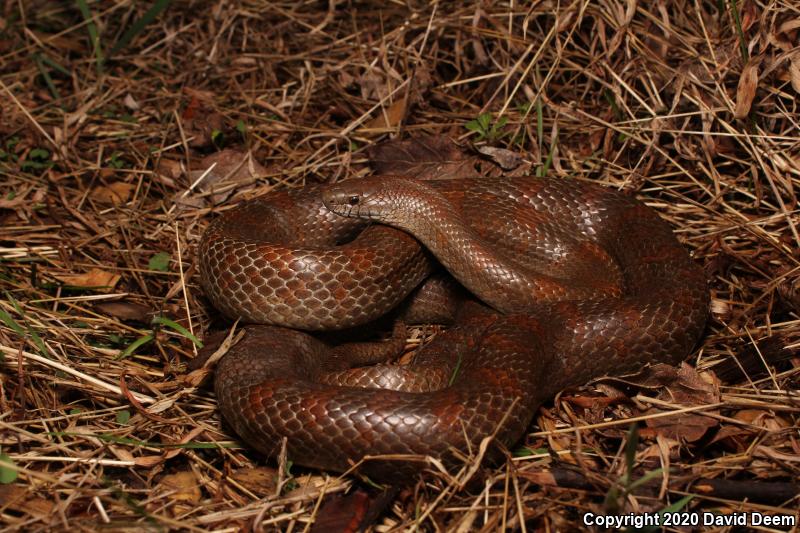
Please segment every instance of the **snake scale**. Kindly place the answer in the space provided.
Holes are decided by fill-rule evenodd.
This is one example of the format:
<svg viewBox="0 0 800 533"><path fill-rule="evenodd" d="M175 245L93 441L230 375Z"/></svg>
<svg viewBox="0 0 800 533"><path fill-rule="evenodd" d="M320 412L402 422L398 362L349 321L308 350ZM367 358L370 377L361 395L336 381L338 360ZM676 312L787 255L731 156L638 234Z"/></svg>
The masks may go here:
<svg viewBox="0 0 800 533"><path fill-rule="evenodd" d="M561 390L609 373L633 372L649 362L677 363L688 355L703 330L709 305L705 276L655 212L625 194L582 180L526 177L419 181L403 177L374 177L266 194L218 217L207 229L199 248L202 286L213 304L227 316L262 326L248 326L245 338L222 358L216 372L215 388L224 418L249 445L274 457L286 436L288 456L296 464L343 472L364 457L389 455L360 465L363 473L393 478L417 471L413 456L453 457L476 449L487 435L507 446L520 439L539 405ZM367 323L397 307L440 264L477 299L460 305L454 324L417 352L413 365L351 366L374 358L332 344L309 331L337 330Z"/></svg>

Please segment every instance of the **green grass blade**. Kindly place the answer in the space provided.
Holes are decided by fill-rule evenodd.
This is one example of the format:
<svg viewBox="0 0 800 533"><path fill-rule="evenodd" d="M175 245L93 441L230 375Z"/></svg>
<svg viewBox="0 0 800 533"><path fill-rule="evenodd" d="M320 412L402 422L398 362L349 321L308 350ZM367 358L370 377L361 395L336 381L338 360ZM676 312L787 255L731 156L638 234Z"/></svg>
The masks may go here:
<svg viewBox="0 0 800 533"><path fill-rule="evenodd" d="M649 472L640 478L633 482L629 484L627 488L627 492L631 493L637 488L649 482L654 479L659 477L663 475L664 469L662 468L658 468L654 470Z"/></svg>
<svg viewBox="0 0 800 533"><path fill-rule="evenodd" d="M34 61L40 74L44 80L50 93L56 100L60 100L61 98L60 94L56 87L50 74L45 66L41 56L38 54L34 54Z"/></svg>
<svg viewBox="0 0 800 533"><path fill-rule="evenodd" d="M24 336L25 330L4 310L0 307L0 318L6 325L8 327L17 333Z"/></svg>
<svg viewBox="0 0 800 533"><path fill-rule="evenodd" d="M541 98L537 98L535 104L536 109L537 129L538 145L540 155L543 148L543 134L544 130L543 115L543 109L542 102Z"/></svg>
<svg viewBox="0 0 800 533"><path fill-rule="evenodd" d="M628 492L629 491L635 460L636 451L639 440L638 426L634 423L630 426L627 437L624 456L626 464L626 470L623 484Z"/></svg>
<svg viewBox="0 0 800 533"><path fill-rule="evenodd" d="M96 69L99 75L103 73L103 68L104 58L102 49L100 43L99 33L86 0L76 0L76 3L87 25L87 30L89 34L96 61Z"/></svg>
<svg viewBox="0 0 800 533"><path fill-rule="evenodd" d="M547 158L544 164L541 168L542 170L541 177L544 177L548 172L552 164L554 158L554 154L556 146L556 138L554 138Z"/></svg>
<svg viewBox="0 0 800 533"><path fill-rule="evenodd" d="M61 74L67 77L71 77L72 73L65 67L58 63L48 56L44 54L37 54L37 58L45 65L55 70Z"/></svg>
<svg viewBox="0 0 800 533"><path fill-rule="evenodd" d="M132 342L118 357L119 359L123 359L128 357L134 353L138 348L152 341L154 338L153 334L149 334L141 337Z"/></svg>
<svg viewBox="0 0 800 533"><path fill-rule="evenodd" d="M740 15L736 0L730 0L731 12L734 20L734 24L736 29L739 42L740 51L742 56L742 60L745 64L749 59L749 55L741 23Z"/></svg>
<svg viewBox="0 0 800 533"><path fill-rule="evenodd" d="M18 471L12 458L4 453L0 453L0 484L9 484L15 481L18 476Z"/></svg>
<svg viewBox="0 0 800 533"><path fill-rule="evenodd" d="M163 11L170 5L171 0L156 0L153 5L143 16L127 29L122 36L112 48L108 55L112 56L124 48L149 24Z"/></svg>
<svg viewBox="0 0 800 533"><path fill-rule="evenodd" d="M240 448L244 445L237 441L225 443L204 442L168 443L138 440L127 437L120 437L109 434L91 434L76 432L60 431L54 432L47 432L47 436L60 437L83 437L95 439L116 444L140 447L167 449L207 449L230 448Z"/></svg>
<svg viewBox="0 0 800 533"><path fill-rule="evenodd" d="M159 316L152 319L152 324L159 324L170 328L176 331L193 342L197 347L202 348L203 346L202 342L198 339L184 327L176 322L166 317Z"/></svg>
<svg viewBox="0 0 800 533"><path fill-rule="evenodd" d="M670 513L674 513L679 511L689 503L696 495L687 495L671 505L660 510L656 514L660 517ZM646 526L639 528L630 528L624 529L625 533L653 533L661 530L661 526ZM663 519L659 519L657 523L663 523Z"/></svg>
<svg viewBox="0 0 800 533"><path fill-rule="evenodd" d="M45 357L50 358L47 348L40 336L34 329L28 327L27 330L20 325L4 310L0 307L0 320L15 332L24 338L29 334L31 339L40 352ZM12 305L18 314L24 318L24 311L17 301L7 292L5 294L7 299Z"/></svg>

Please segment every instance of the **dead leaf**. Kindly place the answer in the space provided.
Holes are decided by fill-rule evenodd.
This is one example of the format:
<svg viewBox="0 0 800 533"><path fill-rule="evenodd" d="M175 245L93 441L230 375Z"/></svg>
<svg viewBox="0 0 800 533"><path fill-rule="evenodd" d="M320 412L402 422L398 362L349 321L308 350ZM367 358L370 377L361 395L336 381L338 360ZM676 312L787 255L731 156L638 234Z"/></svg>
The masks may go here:
<svg viewBox="0 0 800 533"><path fill-rule="evenodd" d="M213 143L213 136L215 132L221 132L224 125L224 116L213 109L214 95L209 91L202 91L184 87L183 92L188 94L191 98L189 103L181 115L184 131L190 147L197 148L210 147Z"/></svg>
<svg viewBox="0 0 800 533"><path fill-rule="evenodd" d="M169 496L173 501L195 503L199 503L201 496L201 490L195 475L192 471L184 471L164 476L161 481L161 486L170 492Z"/></svg>
<svg viewBox="0 0 800 533"><path fill-rule="evenodd" d="M775 414L768 411L756 409L745 409L736 413L734 418L752 425L771 431L777 431L791 427L791 424L786 420Z"/></svg>
<svg viewBox="0 0 800 533"><path fill-rule="evenodd" d="M164 157L159 160L156 166L156 170L159 175L171 180L177 180L183 173L183 165L181 161Z"/></svg>
<svg viewBox="0 0 800 533"><path fill-rule="evenodd" d="M600 408L601 409L620 402L621 399L625 399L624 394L620 397L594 396L589 396L571 395L562 397L563 401L568 401L569 403L587 410Z"/></svg>
<svg viewBox="0 0 800 533"><path fill-rule="evenodd" d="M640 373L628 378L610 378L614 381L618 381L632 385L638 388L653 389L661 388L675 382L679 379L679 372L677 368L671 365L658 363L650 366L646 368Z"/></svg>
<svg viewBox="0 0 800 533"><path fill-rule="evenodd" d="M559 456L559 460L568 463L575 463L575 458L569 451L572 447L571 438L567 435L563 435L556 433L556 421L542 410L541 411L535 422L542 432L548 432L547 439L549 447L555 452L567 452Z"/></svg>
<svg viewBox="0 0 800 533"><path fill-rule="evenodd" d="M261 497L274 494L277 486L278 473L276 469L265 467L256 467L252 468L242 468L232 471L231 478L235 481L255 494Z"/></svg>
<svg viewBox="0 0 800 533"><path fill-rule="evenodd" d="M407 97L403 97L389 106L389 107L381 111L379 115L366 123L363 129L378 129L393 128L397 127L406 115L408 105L408 101Z"/></svg>
<svg viewBox="0 0 800 533"><path fill-rule="evenodd" d="M150 456L142 456L134 458L134 463L138 466L146 468L151 468L156 466L164 462L164 457L160 455L152 455Z"/></svg>
<svg viewBox="0 0 800 533"><path fill-rule="evenodd" d="M759 79L758 75L758 71L763 59L759 56L750 59L743 69L738 83L734 113L734 117L738 119L744 118L749 114L756 92Z"/></svg>
<svg viewBox="0 0 800 533"><path fill-rule="evenodd" d="M668 438L685 442L695 442L704 436L709 429L718 425L718 422L713 418L692 413L687 413L669 417L659 417L646 420L647 426L655 432Z"/></svg>
<svg viewBox="0 0 800 533"><path fill-rule="evenodd" d="M136 187L135 185L124 182L115 182L105 186L98 186L91 190L90 197L100 203L118 205L126 203L130 199L132 194Z"/></svg>
<svg viewBox="0 0 800 533"><path fill-rule="evenodd" d="M510 150L486 145L483 145L476 148L479 152L489 157L504 170L511 170L516 168L521 164L523 160L521 155Z"/></svg>
<svg viewBox="0 0 800 533"><path fill-rule="evenodd" d="M108 291L114 288L121 278L119 274L112 273L98 268L94 268L83 274L73 274L55 275L54 277L66 285L77 287Z"/></svg>
<svg viewBox="0 0 800 533"><path fill-rule="evenodd" d="M758 8L753 0L745 0L742 4L739 9L740 12L741 28L743 32L747 32L759 18L759 13Z"/></svg>
<svg viewBox="0 0 800 533"><path fill-rule="evenodd" d="M132 320L142 322L146 322L156 311L147 306L124 300L113 302L104 302L96 304L95 308L99 311L122 320Z"/></svg>
<svg viewBox="0 0 800 533"><path fill-rule="evenodd" d="M754 448L753 453L753 457L762 457L778 461L789 463L800 463L800 455L780 452L771 447L762 445L759 445Z"/></svg>
<svg viewBox="0 0 800 533"><path fill-rule="evenodd" d="M753 430L733 425L723 425L710 441L710 444L719 443L723 444L726 448L738 453L743 452L749 445L753 436Z"/></svg>
<svg viewBox="0 0 800 533"><path fill-rule="evenodd" d="M242 184L251 183L257 178L269 174L268 169L260 164L253 158L251 153L232 149L226 149L207 156L201 160L195 169L189 171L187 175L192 187L202 191L212 191L211 202L216 205L224 202L236 191L232 184ZM207 199L197 195L191 194L191 189L174 195L173 201L181 206L198 208L207 206Z"/></svg>
<svg viewBox="0 0 800 533"><path fill-rule="evenodd" d="M50 500L39 497L32 494L30 486L12 484L0 485L0 501L4 510L11 510L36 517L45 517L51 514L53 511L54 502Z"/></svg>
<svg viewBox="0 0 800 533"><path fill-rule="evenodd" d="M126 461L135 462L135 456L128 449L116 446L109 446L109 448L116 458L121 461Z"/></svg>
<svg viewBox="0 0 800 533"><path fill-rule="evenodd" d="M138 111L141 106L132 95L129 93L124 96L123 102L126 107L134 111Z"/></svg>
<svg viewBox="0 0 800 533"><path fill-rule="evenodd" d="M771 35L770 41L784 52L788 52L795 48L798 33L798 29L800 29L800 18L795 18L784 21Z"/></svg>
<svg viewBox="0 0 800 533"><path fill-rule="evenodd" d="M379 144L368 149L367 154L374 170L379 174L387 174L414 177L418 179L446 179L474 177L478 174L473 167L477 162L477 158L467 154L452 140L444 136L432 136L430 137L420 137L403 141L391 141Z"/></svg>
<svg viewBox="0 0 800 533"><path fill-rule="evenodd" d="M366 100L379 100L384 97L390 92L387 88L387 74L377 69L371 69L360 76L355 85L360 91L361 96Z"/></svg>
<svg viewBox="0 0 800 533"><path fill-rule="evenodd" d="M560 12L559 17L557 20L558 23L556 28L556 32L561 33L568 30L572 27L576 15L578 11L575 3Z"/></svg>
<svg viewBox="0 0 800 533"><path fill-rule="evenodd" d="M685 407L713 404L719 402L720 397L718 384L710 373L703 376L685 362L676 373L674 382L666 385L664 391L659 394L659 399ZM715 418L696 412L688 412L666 417L647 418L645 421L647 426L668 439L685 442L694 442L703 437L709 428L715 427L719 424ZM665 411L654 407L648 410L645 414L661 413Z"/></svg>
<svg viewBox="0 0 800 533"><path fill-rule="evenodd" d="M391 488L376 495L371 494L359 489L345 495L337 494L326 497L318 513L310 530L311 533L329 532L333 531L342 532L355 532L369 530L371 526L376 524L381 514L393 500L398 491L398 488Z"/></svg>
<svg viewBox="0 0 800 533"><path fill-rule="evenodd" d="M791 57L788 68L791 84L796 93L800 94L800 52L795 52Z"/></svg>
<svg viewBox="0 0 800 533"><path fill-rule="evenodd" d="M198 209L208 207L208 202L202 197L188 194L187 191L183 193L180 193L173 196L172 201L183 208L194 208ZM230 195L234 191L230 191L226 194L214 195L214 204L224 202ZM219 202L215 198L222 198Z"/></svg>
<svg viewBox="0 0 800 533"><path fill-rule="evenodd" d="M251 153L232 149L226 149L205 157L200 161L199 168L189 172L192 183L205 174L202 180L196 186L201 190L210 192L224 183L250 183L256 178L268 174L268 170L254 159Z"/></svg>

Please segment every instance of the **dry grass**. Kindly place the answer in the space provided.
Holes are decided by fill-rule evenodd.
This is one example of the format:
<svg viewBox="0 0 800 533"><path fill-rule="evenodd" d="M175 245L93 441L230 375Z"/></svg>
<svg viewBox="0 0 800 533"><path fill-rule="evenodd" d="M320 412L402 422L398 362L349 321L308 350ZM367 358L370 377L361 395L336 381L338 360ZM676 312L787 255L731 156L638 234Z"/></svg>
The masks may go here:
<svg viewBox="0 0 800 533"><path fill-rule="evenodd" d="M682 505L684 510L795 512L800 501L790 484L800 476L800 406L797 349L800 344L800 226L796 192L800 185L800 10L789 0L769 2L534 2L531 8L481 4L406 7L249 0L207 3L178 0L110 59L99 65L88 36L94 27L104 54L144 14L150 2L93 2L91 25L72 2L6 2L0 23L0 130L0 319L0 476L17 479L0 486L0 524L21 531L81 529L305 530L327 495L348 491L355 479L302 470L281 471L232 440L216 413L214 394L184 367L197 350L188 332L202 339L216 315L199 292L195 248L204 227L220 210L271 189L365 173L362 148L388 137L432 133L519 150L537 168L634 190L668 220L708 273L714 305L706 336L685 370L631 382L607 381L562 396L541 410L519 456L495 469L432 475L398 494L373 525L374 530L580 530L582 513L638 513ZM217 153L220 147L251 152L253 157L224 187L207 185L232 169ZM464 127L484 112L499 127L483 136ZM220 167L195 185L212 159ZM732 492L719 492L719 479L734 482ZM638 436L627 432L632 419L640 422Z"/></svg>

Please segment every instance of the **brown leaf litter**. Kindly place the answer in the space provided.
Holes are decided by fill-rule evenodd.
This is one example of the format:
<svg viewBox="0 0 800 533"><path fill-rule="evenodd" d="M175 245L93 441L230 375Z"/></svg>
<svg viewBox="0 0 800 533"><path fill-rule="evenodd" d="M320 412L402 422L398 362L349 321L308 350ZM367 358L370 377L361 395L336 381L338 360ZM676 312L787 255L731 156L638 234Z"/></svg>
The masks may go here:
<svg viewBox="0 0 800 533"><path fill-rule="evenodd" d="M298 531L325 526L376 531L584 531L583 514L636 514L672 509L689 512L752 512L797 517L800 468L800 324L797 289L800 272L800 183L798 15L792 2L595 2L350 4L244 0L204 5L177 0L114 51L114 45L145 16L152 2L87 2L89 17L73 2L7 2L0 14L0 451L0 528L21 531L85 530ZM219 417L207 367L186 368L202 349L195 341L232 328L208 305L197 283L196 247L203 230L218 213L266 191L382 172L447 177L500 174L498 164L508 171L596 181L640 197L665 218L708 275L712 306L706 335L685 366L593 383L561 394L538 412L527 436L498 463L477 463L478 449L451 471L431 461L429 474L410 487L385 492L376 481L297 468L288 457L269 461L243 446ZM436 331L423 327L409 338L410 353ZM393 153L380 155L380 142L397 139ZM169 257L163 270L150 265L160 251Z"/></svg>

